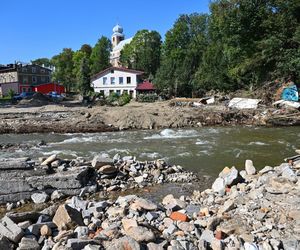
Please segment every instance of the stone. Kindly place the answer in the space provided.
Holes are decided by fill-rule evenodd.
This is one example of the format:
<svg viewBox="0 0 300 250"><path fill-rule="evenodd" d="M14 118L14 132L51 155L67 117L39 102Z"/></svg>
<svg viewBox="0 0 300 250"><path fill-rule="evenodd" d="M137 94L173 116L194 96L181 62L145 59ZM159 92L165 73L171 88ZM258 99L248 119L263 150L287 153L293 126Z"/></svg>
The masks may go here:
<svg viewBox="0 0 300 250"><path fill-rule="evenodd" d="M296 210L291 210L288 214L289 217L296 221L300 221L300 210L298 209Z"/></svg>
<svg viewBox="0 0 300 250"><path fill-rule="evenodd" d="M292 169L288 166L287 166L283 168L282 171L282 177L283 177L289 180L290 181L295 182L293 183L297 182L297 176Z"/></svg>
<svg viewBox="0 0 300 250"><path fill-rule="evenodd" d="M105 244L105 248L108 250L117 250L115 249L122 250L141 250L139 243L132 238L127 236L122 237L117 239L113 239L111 242L107 242L107 247Z"/></svg>
<svg viewBox="0 0 300 250"><path fill-rule="evenodd" d="M223 195L225 194L225 190L226 186L225 182L223 178L218 177L214 182L212 186L212 190L215 192L221 194L219 195Z"/></svg>
<svg viewBox="0 0 300 250"><path fill-rule="evenodd" d="M125 231L126 232L132 227L137 227L138 225L136 220L132 219L123 218L122 220L122 224Z"/></svg>
<svg viewBox="0 0 300 250"><path fill-rule="evenodd" d="M32 201L36 204L39 204L44 203L48 201L49 197L45 192L41 192L43 193L35 193L31 195L31 197Z"/></svg>
<svg viewBox="0 0 300 250"><path fill-rule="evenodd" d="M210 229L208 230L214 231L218 225L222 222L222 218L218 217L211 217L213 218L209 218L207 221L207 229Z"/></svg>
<svg viewBox="0 0 300 250"><path fill-rule="evenodd" d="M41 163L41 166L45 166L49 165L56 160L57 160L57 156L58 155L54 154L50 156L45 160Z"/></svg>
<svg viewBox="0 0 300 250"><path fill-rule="evenodd" d="M7 250L13 250L14 248L13 244L4 236L2 235L0 235L0 249Z"/></svg>
<svg viewBox="0 0 300 250"><path fill-rule="evenodd" d="M164 231L163 233L165 234L172 235L177 229L177 228L174 224L170 224Z"/></svg>
<svg viewBox="0 0 300 250"><path fill-rule="evenodd" d="M162 203L164 206L170 203L172 202L170 201L173 201L175 199L173 195L172 194L168 194L170 195L165 196L162 201Z"/></svg>
<svg viewBox="0 0 300 250"><path fill-rule="evenodd" d="M81 250L83 249L88 245L98 244L97 241L93 240L83 239L68 239L66 247L69 248L73 250Z"/></svg>
<svg viewBox="0 0 300 250"><path fill-rule="evenodd" d="M125 214L125 208L123 207L110 207L106 212L110 218L111 217L124 216Z"/></svg>
<svg viewBox="0 0 300 250"><path fill-rule="evenodd" d="M200 242L202 240L211 244L214 238L214 235L212 231L207 229L203 231L200 238Z"/></svg>
<svg viewBox="0 0 300 250"><path fill-rule="evenodd" d="M157 244L152 242L147 244L147 249L150 250L164 250L164 248L161 244Z"/></svg>
<svg viewBox="0 0 300 250"><path fill-rule="evenodd" d="M245 250L258 250L258 248L256 244L255 243L251 243L245 242L244 246Z"/></svg>
<svg viewBox="0 0 300 250"><path fill-rule="evenodd" d="M105 201L101 201L99 202L98 202L94 204L92 205L94 206L89 207L88 210L93 213L94 212L101 212L105 210L105 208L106 208L110 205Z"/></svg>
<svg viewBox="0 0 300 250"><path fill-rule="evenodd" d="M253 164L252 160L246 160L245 165L245 169L248 175L254 175L256 172L256 170Z"/></svg>
<svg viewBox="0 0 300 250"><path fill-rule="evenodd" d="M81 213L79 212L75 209L65 204L66 205L63 205L59 206L53 218L53 222L56 224L59 229L61 229L65 227L67 228L71 228L76 225L83 226L84 226L82 218Z"/></svg>
<svg viewBox="0 0 300 250"><path fill-rule="evenodd" d="M41 236L51 236L52 235L52 231L50 227L47 225L43 225L40 230L40 231Z"/></svg>
<svg viewBox="0 0 300 250"><path fill-rule="evenodd" d="M179 229L186 233L189 233L194 230L195 226L194 228L194 224L187 222L180 222L177 224Z"/></svg>
<svg viewBox="0 0 300 250"><path fill-rule="evenodd" d="M186 222L189 221L188 216L180 212L172 212L170 216L171 219L177 221L182 221Z"/></svg>
<svg viewBox="0 0 300 250"><path fill-rule="evenodd" d="M286 178L282 177L270 177L267 184L264 188L268 191L267 192L275 194L285 194L290 192L294 187L294 183Z"/></svg>
<svg viewBox="0 0 300 250"><path fill-rule="evenodd" d="M135 182L139 184L143 182L144 181L144 177L143 176L139 176L134 178Z"/></svg>
<svg viewBox="0 0 300 250"><path fill-rule="evenodd" d="M221 240L215 239L213 239L211 243L211 246L212 250L223 250L224 248Z"/></svg>
<svg viewBox="0 0 300 250"><path fill-rule="evenodd" d="M269 166L266 166L258 172L261 174L262 174L262 175L272 171L274 171L274 169L273 168Z"/></svg>
<svg viewBox="0 0 300 250"><path fill-rule="evenodd" d="M108 165L113 165L114 161L111 158L100 155L101 156L95 156L92 161L91 163L92 167L98 169L103 166Z"/></svg>
<svg viewBox="0 0 300 250"><path fill-rule="evenodd" d="M152 211L157 209L157 205L152 202L142 198L138 198L138 200L137 198L133 204L132 204L131 208L136 208L133 210L140 210L142 209L148 211Z"/></svg>
<svg viewBox="0 0 300 250"><path fill-rule="evenodd" d="M224 205L219 209L218 213L222 215L222 214L231 210L235 207L235 204L233 200L228 200L226 201L225 201Z"/></svg>
<svg viewBox="0 0 300 250"><path fill-rule="evenodd" d="M138 226L136 227L131 227L126 231L126 235L129 236L138 242L148 242L153 241L155 240L155 236L153 232L147 228L146 227Z"/></svg>
<svg viewBox="0 0 300 250"><path fill-rule="evenodd" d="M151 222L153 220L157 219L159 216L159 214L154 212L148 212L146 215L146 219Z"/></svg>
<svg viewBox="0 0 300 250"><path fill-rule="evenodd" d="M23 230L8 217L6 216L5 216L1 219L0 224L0 235L2 235L9 239L10 240L15 243L18 243L24 234Z"/></svg>
<svg viewBox="0 0 300 250"><path fill-rule="evenodd" d="M99 172L103 174L109 174L107 175L112 174L113 174L117 172L117 168L115 166L109 165L105 165L99 168Z"/></svg>
<svg viewBox="0 0 300 250"><path fill-rule="evenodd" d="M56 201L61 199L65 197L65 195L59 190L55 190L51 195L51 199L52 201Z"/></svg>
<svg viewBox="0 0 300 250"><path fill-rule="evenodd" d="M46 225L50 228L56 228L56 224L52 222L44 222L42 223L36 223L31 225L27 228L28 232L29 232L34 235L38 237L39 237L41 232L41 228L45 225Z"/></svg>
<svg viewBox="0 0 300 250"><path fill-rule="evenodd" d="M77 238L81 239L82 238L86 238L88 236L89 232L89 228L86 226L79 226L74 230L75 231L73 232L77 234Z"/></svg>
<svg viewBox="0 0 300 250"><path fill-rule="evenodd" d="M24 221L17 224L21 229L25 229L29 227L32 223L31 222L27 220L28 221Z"/></svg>
<svg viewBox="0 0 300 250"><path fill-rule="evenodd" d="M231 185L238 180L238 170L234 167L233 166L230 170L228 167L225 167L221 173L220 172L219 177L223 179L225 183L225 187L227 185Z"/></svg>
<svg viewBox="0 0 300 250"><path fill-rule="evenodd" d="M101 249L99 245L93 245L89 244L85 246L83 250L100 250Z"/></svg>
<svg viewBox="0 0 300 250"><path fill-rule="evenodd" d="M21 250L40 250L40 247L38 243L35 239L31 238L27 238L23 237L20 242L19 245L18 249Z"/></svg>

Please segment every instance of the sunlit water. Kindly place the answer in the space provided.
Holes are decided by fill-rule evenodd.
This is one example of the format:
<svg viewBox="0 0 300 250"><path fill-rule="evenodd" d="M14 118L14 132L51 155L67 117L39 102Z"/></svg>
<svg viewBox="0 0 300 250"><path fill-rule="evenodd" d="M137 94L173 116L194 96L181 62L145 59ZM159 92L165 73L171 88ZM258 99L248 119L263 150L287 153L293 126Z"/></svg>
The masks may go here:
<svg viewBox="0 0 300 250"><path fill-rule="evenodd" d="M300 127L279 128L247 127L215 127L213 128L206 127L197 129L180 129L176 130L166 129L158 131L131 131L100 133L72 134L30 134L18 135L12 134L0 135L0 143L29 143L36 144L43 140L48 144L42 147L34 147L27 151L19 150L13 152L5 151L0 151L0 157L22 157L26 156L36 159L41 156L45 156L58 153L60 157L69 158L73 158L77 156L86 157L90 159L95 155L105 153L109 154L112 158L117 153L122 156L129 155L135 156L141 160L151 160L160 158L164 159L170 163L181 165L190 170L206 175L215 176L226 166L235 166L239 168L243 168L246 159L252 159L256 168L261 168L267 165L274 166L281 163L285 157L290 156L295 154L295 149L300 148Z"/></svg>

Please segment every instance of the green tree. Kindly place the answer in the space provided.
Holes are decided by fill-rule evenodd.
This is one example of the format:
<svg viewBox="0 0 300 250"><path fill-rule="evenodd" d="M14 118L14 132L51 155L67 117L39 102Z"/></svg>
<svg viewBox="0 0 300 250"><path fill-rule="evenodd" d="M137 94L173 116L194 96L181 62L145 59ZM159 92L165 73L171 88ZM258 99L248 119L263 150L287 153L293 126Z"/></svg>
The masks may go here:
<svg viewBox="0 0 300 250"><path fill-rule="evenodd" d="M145 72L145 76L149 77L151 75L155 75L156 72L160 64L161 46L161 36L157 31L141 30L136 33L136 34L130 43L126 45L121 52L121 56L120 58L121 64L127 67L139 70L143 70Z"/></svg>
<svg viewBox="0 0 300 250"><path fill-rule="evenodd" d="M53 66L50 59L46 58L37 58L39 59L32 60L31 63L34 64L41 66L48 67L49 67Z"/></svg>
<svg viewBox="0 0 300 250"><path fill-rule="evenodd" d="M84 95L87 95L90 90L91 92L90 79L90 72L89 59L85 54L84 56L81 60L81 62L79 74L78 79L79 77L79 88L80 92Z"/></svg>
<svg viewBox="0 0 300 250"><path fill-rule="evenodd" d="M202 57L207 45L207 25L208 15L200 14L192 14L190 15L181 15L174 25L172 29L167 32L163 46L161 66L158 71L155 78L155 83L158 88L159 89L171 95L191 96L192 92L194 89L194 76L201 62Z"/></svg>
<svg viewBox="0 0 300 250"><path fill-rule="evenodd" d="M62 52L58 55L54 56L51 61L51 62L55 67L55 69L52 75L54 81L60 82L61 83L66 87L66 91L69 92L72 90L75 90L75 81L74 68L73 57L74 53L72 49L68 48L64 48Z"/></svg>
<svg viewBox="0 0 300 250"><path fill-rule="evenodd" d="M103 36L98 40L98 41L92 50L91 57L90 55L91 63L91 74L95 74L111 66L110 63L110 59L111 43L109 39Z"/></svg>
<svg viewBox="0 0 300 250"><path fill-rule="evenodd" d="M80 51L84 52L88 57L90 57L92 52L92 47L88 44L83 44L80 49Z"/></svg>

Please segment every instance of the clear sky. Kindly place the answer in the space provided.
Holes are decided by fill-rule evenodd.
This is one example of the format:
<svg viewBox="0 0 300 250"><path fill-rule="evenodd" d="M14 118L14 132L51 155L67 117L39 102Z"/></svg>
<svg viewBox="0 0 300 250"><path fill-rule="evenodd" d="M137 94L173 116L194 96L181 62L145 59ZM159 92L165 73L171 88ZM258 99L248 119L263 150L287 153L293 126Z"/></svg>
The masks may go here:
<svg viewBox="0 0 300 250"><path fill-rule="evenodd" d="M170 29L180 14L189 14L194 12L207 13L209 10L209 0L112 0L108 1L104 0L50 0L46 1L42 0L7 0L1 1L0 8L0 19L1 23L0 36L0 64L12 63L16 60L24 62L29 62L34 59L44 57L50 58L54 55L59 53L63 48L71 48L75 50L79 49L82 44L87 43L93 46L102 35L109 37L111 36L113 27L117 22L123 26L126 37L132 37L139 29L144 29L157 30L164 37L166 31Z"/></svg>

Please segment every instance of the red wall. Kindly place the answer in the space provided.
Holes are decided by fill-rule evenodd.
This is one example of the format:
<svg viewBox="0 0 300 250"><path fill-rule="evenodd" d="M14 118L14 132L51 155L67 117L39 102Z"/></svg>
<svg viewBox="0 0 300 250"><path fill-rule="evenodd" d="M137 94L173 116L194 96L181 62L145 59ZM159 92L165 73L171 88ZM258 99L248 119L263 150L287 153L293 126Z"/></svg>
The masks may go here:
<svg viewBox="0 0 300 250"><path fill-rule="evenodd" d="M53 83L49 83L45 84L37 86L34 87L34 92L39 92L44 94L48 94L50 92L54 91L58 93L58 94L65 93L65 89L64 86Z"/></svg>

